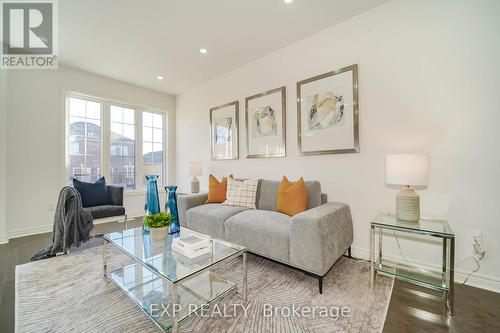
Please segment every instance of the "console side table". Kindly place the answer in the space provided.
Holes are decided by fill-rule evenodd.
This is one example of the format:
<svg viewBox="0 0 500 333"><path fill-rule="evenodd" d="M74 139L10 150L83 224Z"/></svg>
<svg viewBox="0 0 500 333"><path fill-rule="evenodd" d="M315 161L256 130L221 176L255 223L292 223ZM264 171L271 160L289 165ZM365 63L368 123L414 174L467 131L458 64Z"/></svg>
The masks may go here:
<svg viewBox="0 0 500 333"><path fill-rule="evenodd" d="M396 278L421 286L444 292L445 294L447 310L449 315L453 315L454 289L454 268L455 236L447 221L437 220L421 219L417 222L409 222L398 220L395 216L385 213L376 216L371 222L371 276L370 280L371 286L373 289L376 274L380 274ZM396 262L383 258L382 237L383 238L383 230L431 237L442 239L442 270L438 272L416 268L404 263ZM378 235L378 249L377 257L375 249L377 233Z"/></svg>

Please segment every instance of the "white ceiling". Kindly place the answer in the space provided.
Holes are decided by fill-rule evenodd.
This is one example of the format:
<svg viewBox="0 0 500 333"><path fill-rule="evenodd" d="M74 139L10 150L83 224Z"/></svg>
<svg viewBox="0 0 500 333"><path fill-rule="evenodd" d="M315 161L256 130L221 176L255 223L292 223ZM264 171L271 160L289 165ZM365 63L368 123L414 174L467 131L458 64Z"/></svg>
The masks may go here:
<svg viewBox="0 0 500 333"><path fill-rule="evenodd" d="M91 0L59 0L59 58L62 63L105 76L157 90L175 94L236 68L319 31L378 6L388 0L295 0L289 5L282 0ZM203 47L208 48L208 54L202 55L198 50ZM165 78L161 81L157 79L158 74Z"/></svg>

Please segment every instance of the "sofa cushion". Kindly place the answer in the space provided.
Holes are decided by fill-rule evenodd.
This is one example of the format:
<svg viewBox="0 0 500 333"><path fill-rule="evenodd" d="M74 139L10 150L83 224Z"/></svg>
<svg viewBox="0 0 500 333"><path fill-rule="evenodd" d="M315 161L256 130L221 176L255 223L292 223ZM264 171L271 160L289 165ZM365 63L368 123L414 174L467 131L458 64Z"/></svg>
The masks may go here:
<svg viewBox="0 0 500 333"><path fill-rule="evenodd" d="M123 206L107 205L99 205L101 206L96 206L85 208L83 209L89 210L92 215L93 219L98 219L112 217L125 215L125 209Z"/></svg>
<svg viewBox="0 0 500 333"><path fill-rule="evenodd" d="M227 184L227 177L223 177L221 181L219 182L216 177L210 174L208 184L208 197L205 203L222 203L226 200ZM232 178L232 174L228 177Z"/></svg>
<svg viewBox="0 0 500 333"><path fill-rule="evenodd" d="M205 204L186 210L186 217L187 227L195 231L206 234L212 237L222 239L224 238L224 222L230 217L248 209L243 207L231 206L220 204Z"/></svg>
<svg viewBox="0 0 500 333"><path fill-rule="evenodd" d="M232 178L227 178L227 184L226 201L222 204L228 205L244 207L254 209L256 209L256 198L259 181L258 179L252 179L243 181L239 181Z"/></svg>
<svg viewBox="0 0 500 333"><path fill-rule="evenodd" d="M261 180L259 190L258 200L257 205L257 209L273 211L277 211L277 205L278 189L281 181L267 180ZM307 192L307 209L315 208L321 205L321 186L319 181L305 181Z"/></svg>
<svg viewBox="0 0 500 333"><path fill-rule="evenodd" d="M281 213L263 210L247 210L231 217L225 222L225 239L231 242L245 246L252 252L287 263L289 262L289 251L290 247L289 232L290 216Z"/></svg>
<svg viewBox="0 0 500 333"><path fill-rule="evenodd" d="M283 177L278 190L277 211L288 215L293 216L307 209L307 190L304 181L302 177L297 181L292 183L288 180L286 176Z"/></svg>

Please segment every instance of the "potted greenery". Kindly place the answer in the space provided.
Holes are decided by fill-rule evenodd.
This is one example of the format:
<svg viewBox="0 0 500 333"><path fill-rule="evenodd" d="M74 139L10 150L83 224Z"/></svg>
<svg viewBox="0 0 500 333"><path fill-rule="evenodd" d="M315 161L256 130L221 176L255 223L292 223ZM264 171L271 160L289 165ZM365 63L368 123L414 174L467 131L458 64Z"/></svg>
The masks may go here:
<svg viewBox="0 0 500 333"><path fill-rule="evenodd" d="M164 239L168 236L169 227L172 222L172 214L165 212L161 212L154 214L146 215L144 218L144 225L150 229L150 234L152 239Z"/></svg>

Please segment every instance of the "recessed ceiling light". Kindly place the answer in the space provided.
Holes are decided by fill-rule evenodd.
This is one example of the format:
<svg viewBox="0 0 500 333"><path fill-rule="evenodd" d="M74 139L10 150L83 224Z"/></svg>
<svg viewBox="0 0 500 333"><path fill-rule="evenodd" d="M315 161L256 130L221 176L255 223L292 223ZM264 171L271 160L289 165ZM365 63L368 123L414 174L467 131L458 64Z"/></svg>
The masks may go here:
<svg viewBox="0 0 500 333"><path fill-rule="evenodd" d="M165 78L162 76L157 76L158 81L159 80L163 80Z"/></svg>
<svg viewBox="0 0 500 333"><path fill-rule="evenodd" d="M293 2L293 0L284 0L285 3L288 4Z"/></svg>
<svg viewBox="0 0 500 333"><path fill-rule="evenodd" d="M205 54L207 54L208 50L205 48L201 48L200 51L200 53Z"/></svg>

